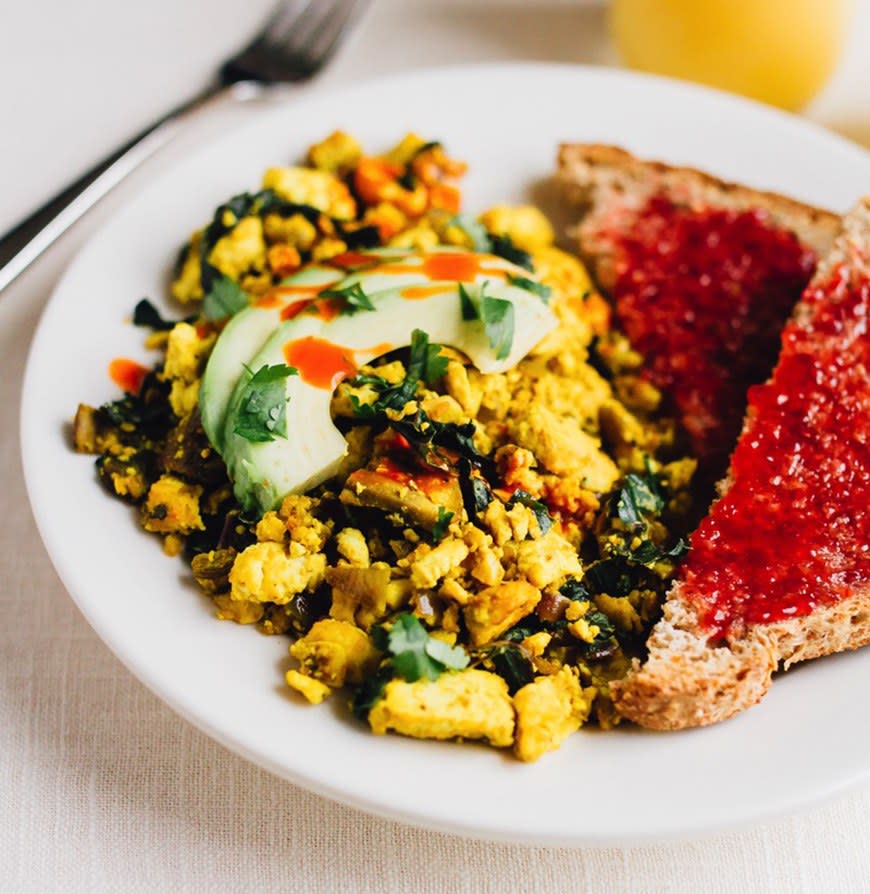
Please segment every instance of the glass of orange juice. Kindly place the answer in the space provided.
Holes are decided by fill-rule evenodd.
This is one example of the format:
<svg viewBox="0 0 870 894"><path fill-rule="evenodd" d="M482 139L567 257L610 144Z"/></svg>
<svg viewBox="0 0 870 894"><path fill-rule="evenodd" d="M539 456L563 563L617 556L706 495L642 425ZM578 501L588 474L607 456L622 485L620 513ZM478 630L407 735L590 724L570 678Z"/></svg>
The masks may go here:
<svg viewBox="0 0 870 894"><path fill-rule="evenodd" d="M610 14L611 30L618 50L628 65L641 70L697 81L793 110L805 105L826 82L837 62L852 9L852 0L612 0Z"/></svg>

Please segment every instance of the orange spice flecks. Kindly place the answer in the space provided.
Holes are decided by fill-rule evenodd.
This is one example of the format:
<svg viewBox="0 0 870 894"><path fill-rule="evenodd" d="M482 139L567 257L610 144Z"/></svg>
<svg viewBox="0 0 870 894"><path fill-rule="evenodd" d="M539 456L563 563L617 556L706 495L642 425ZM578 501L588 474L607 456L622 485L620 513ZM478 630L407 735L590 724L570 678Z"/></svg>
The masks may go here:
<svg viewBox="0 0 870 894"><path fill-rule="evenodd" d="M115 358L109 363L108 372L113 382L126 393L137 395L141 389L142 384L149 370L141 364L127 358Z"/></svg>
<svg viewBox="0 0 870 894"><path fill-rule="evenodd" d="M287 343L283 349L287 364L297 369L300 378L306 383L315 387L332 390L344 379L355 374L357 370L353 357L353 350L314 336L308 336Z"/></svg>

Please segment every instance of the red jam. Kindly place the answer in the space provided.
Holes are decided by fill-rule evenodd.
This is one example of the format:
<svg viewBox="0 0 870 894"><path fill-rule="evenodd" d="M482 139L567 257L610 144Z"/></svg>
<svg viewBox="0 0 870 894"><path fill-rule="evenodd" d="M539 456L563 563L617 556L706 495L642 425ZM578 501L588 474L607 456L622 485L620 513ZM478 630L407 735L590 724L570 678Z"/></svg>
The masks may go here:
<svg viewBox="0 0 870 894"><path fill-rule="evenodd" d="M113 382L126 393L138 395L141 389L142 384L149 371L146 367L132 360L125 358L115 358L109 363L108 372Z"/></svg>
<svg viewBox="0 0 870 894"><path fill-rule="evenodd" d="M841 269L826 283L809 288L803 297L809 313L799 323L789 323L783 332L780 359L770 382L749 391L749 424L732 457L733 485L692 536L692 549L681 570L690 598L702 609L702 620L713 636L739 632L743 624L760 624L806 615L819 605L834 603L851 595L855 587L870 584L870 283L853 284Z"/></svg>
<svg viewBox="0 0 870 894"><path fill-rule="evenodd" d="M729 454L741 430L747 387L765 380L775 362L781 328L811 275L817 258L790 233L773 227L765 211L694 210L677 206L659 196L631 218L631 227L618 235L614 301L619 322L634 347L647 358L646 377L663 392L690 439L693 453L702 459L702 469L711 480L725 471Z"/></svg>

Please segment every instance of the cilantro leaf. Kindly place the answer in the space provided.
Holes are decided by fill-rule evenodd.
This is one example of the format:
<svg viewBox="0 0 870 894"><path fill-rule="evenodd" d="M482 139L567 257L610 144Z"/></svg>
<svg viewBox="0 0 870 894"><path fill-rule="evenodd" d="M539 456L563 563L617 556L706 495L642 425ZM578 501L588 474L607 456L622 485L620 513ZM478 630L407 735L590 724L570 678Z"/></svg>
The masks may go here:
<svg viewBox="0 0 870 894"><path fill-rule="evenodd" d="M386 637L386 648L390 655L390 663L397 673L407 681L412 682L423 678L434 680L448 669L458 670L468 666L469 657L461 647L450 645L430 636L420 621L414 616L405 612L396 617Z"/></svg>
<svg viewBox="0 0 870 894"><path fill-rule="evenodd" d="M412 333L410 355L405 382L411 381L414 385L411 395L416 389L416 383L421 381L431 385L444 375L449 361L446 356L441 355L441 346L437 344L430 344L428 334L422 330L416 328Z"/></svg>
<svg viewBox="0 0 870 894"><path fill-rule="evenodd" d="M220 276L213 281L203 301L203 315L207 320L212 321L232 316L249 305L249 300L247 295L237 282L226 276Z"/></svg>
<svg viewBox="0 0 870 894"><path fill-rule="evenodd" d="M453 519L454 513L445 509L443 506L439 505L437 519L432 531L432 538L435 543L440 542L445 535L452 519Z"/></svg>
<svg viewBox="0 0 870 894"><path fill-rule="evenodd" d="M495 350L497 359L504 360L509 354L513 344L515 324L515 317L513 304L508 300L482 295L480 307L480 317L484 325L486 335L491 347Z"/></svg>
<svg viewBox="0 0 870 894"><path fill-rule="evenodd" d="M517 489L513 494L508 502L508 506L510 507L518 503L532 510L537 522L542 535L546 534L550 529L553 521L545 504L531 496L529 493L521 489Z"/></svg>
<svg viewBox="0 0 870 894"><path fill-rule="evenodd" d="M473 250L477 252L489 252L493 249L490 237L484 225L477 220L470 214L456 214L449 222L448 226L454 226L458 228L468 236L471 241Z"/></svg>
<svg viewBox="0 0 870 894"><path fill-rule="evenodd" d="M515 311L511 301L487 295L485 290L488 283L484 282L480 287L476 303L462 283L458 285L462 317L466 321L480 320L483 324L486 336L498 359L503 361L509 354L513 343L515 328Z"/></svg>
<svg viewBox="0 0 870 894"><path fill-rule="evenodd" d="M463 283L459 282L458 287L460 300L462 319L465 321L473 321L479 319L478 311Z"/></svg>
<svg viewBox="0 0 870 894"><path fill-rule="evenodd" d="M507 278L508 283L515 286L526 290L540 297L545 304L548 303L552 293L550 287L537 280L528 277L518 276L508 273Z"/></svg>
<svg viewBox="0 0 870 894"><path fill-rule="evenodd" d="M298 374L295 368L282 364L270 366L264 365L254 374L246 367L247 372L251 377L241 397L234 430L235 433L251 442L269 442L279 436L287 438L286 415L287 398L285 387L285 381L289 376Z"/></svg>
<svg viewBox="0 0 870 894"><path fill-rule="evenodd" d="M376 310L370 298L365 292L360 282L356 282L343 288L332 288L321 291L318 296L325 297L339 297L344 299L345 303L342 314L353 315L361 311L372 311Z"/></svg>
<svg viewBox="0 0 870 894"><path fill-rule="evenodd" d="M504 234L497 235L491 234L490 236L492 253L532 272L534 271L531 255L527 252L515 246L513 242L508 235Z"/></svg>
<svg viewBox="0 0 870 894"><path fill-rule="evenodd" d="M196 314L180 320L170 320L163 318L159 311L147 298L143 298L135 305L132 321L135 326L151 328L154 332L171 330L178 322L185 322L189 323L196 319Z"/></svg>

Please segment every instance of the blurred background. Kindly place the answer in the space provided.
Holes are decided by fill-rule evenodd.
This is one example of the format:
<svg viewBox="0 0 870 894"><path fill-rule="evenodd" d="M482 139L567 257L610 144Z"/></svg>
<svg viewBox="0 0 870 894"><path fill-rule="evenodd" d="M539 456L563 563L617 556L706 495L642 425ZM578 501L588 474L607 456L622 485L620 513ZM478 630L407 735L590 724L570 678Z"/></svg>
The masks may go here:
<svg viewBox="0 0 870 894"><path fill-rule="evenodd" d="M312 88L418 67L459 62L526 60L612 65L630 63L633 67L713 83L789 108L870 147L870 0L613 0L610 4L596 0L373 0L355 31ZM236 50L259 29L274 0L153 0L139 4L102 0L32 0L14 5L5 0L0 38L0 105L5 123L0 138L3 178L0 206L0 234L148 123L207 85L222 59ZM565 116L582 115L583 97Z"/></svg>

